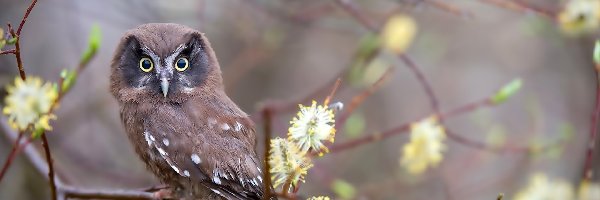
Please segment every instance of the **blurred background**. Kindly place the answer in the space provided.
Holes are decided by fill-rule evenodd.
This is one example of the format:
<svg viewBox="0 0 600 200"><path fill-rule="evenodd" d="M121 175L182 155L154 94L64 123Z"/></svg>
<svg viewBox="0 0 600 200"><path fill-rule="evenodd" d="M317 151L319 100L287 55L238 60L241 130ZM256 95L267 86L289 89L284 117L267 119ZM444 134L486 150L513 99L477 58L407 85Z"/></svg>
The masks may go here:
<svg viewBox="0 0 600 200"><path fill-rule="evenodd" d="M498 193L505 193L508 199L528 185L531 173L544 172L548 177L566 180L575 187L580 183L589 137L590 117L594 106L595 76L591 57L595 33L575 36L563 33L554 21L531 11L519 12L485 1L460 0L444 1L459 10L453 13L431 0L354 0L353 5L378 26L382 26L390 15L403 14L416 21L417 32L406 53L415 61L431 84L443 111L488 97L503 85L515 78L522 78L524 85L520 92L505 103L445 120L445 125L458 135L490 145L500 143L527 147L561 138L565 141L547 151L529 151L514 153L495 153L478 149L446 139L447 150L440 165L419 176L407 173L399 164L402 146L409 141L408 134L403 134L317 159L299 193L304 196L327 195L337 200L343 197L332 185L342 182L352 186L354 193L349 199L461 199L468 200L495 199ZM109 92L109 70L113 52L122 34L137 25L152 22L169 22L187 25L206 33L221 64L227 93L247 113L254 114L264 101L291 101L303 98L321 88L331 89L331 82L345 70L355 66L360 43L370 32L332 0L199 0L195 1L121 0L88 1L66 0L43 0L36 5L23 30L21 45L25 69L29 76L39 76L55 82L63 68L75 68L87 43L87 36L93 23L100 26L103 38L100 50L74 87L61 103L53 123L54 130L48 133L58 175L72 185L89 188L122 189L143 188L159 184L134 153L120 122L117 103ZM383 131L429 115L433 112L426 94L412 72L396 58L382 53L364 66L364 70L353 75L343 74L342 86L334 99L348 104L351 98L373 83L383 72L381 65L393 65L394 69L388 81L356 110L346 125L338 129L336 144L364 135ZM47 181L20 155L0 184L0 199L49 199ZM0 0L0 22L18 24L30 1ZM0 59L0 86L10 85L18 73L13 55L2 55ZM530 0L521 2L552 13L558 13L566 2L557 0ZM296 111L277 113L274 123L274 135L286 136L287 125ZM5 137L0 137L0 160L4 161L12 145ZM600 154L597 150L594 158L596 174L600 173L599 167ZM321 101L328 95L326 91L312 98ZM259 125L259 144L263 141L262 129Z"/></svg>

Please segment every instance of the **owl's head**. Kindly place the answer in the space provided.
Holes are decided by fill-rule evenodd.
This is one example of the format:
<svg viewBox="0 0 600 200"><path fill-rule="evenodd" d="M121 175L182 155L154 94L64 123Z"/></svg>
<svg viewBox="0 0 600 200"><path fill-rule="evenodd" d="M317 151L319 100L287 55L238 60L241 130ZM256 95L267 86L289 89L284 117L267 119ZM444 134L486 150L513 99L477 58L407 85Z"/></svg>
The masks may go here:
<svg viewBox="0 0 600 200"><path fill-rule="evenodd" d="M194 95L209 94L222 91L222 84L220 68L209 42L201 32L182 25L165 23L153 23L141 25L126 32L119 44L112 61L111 78L111 90L114 96L121 102L157 101L168 102L181 102Z"/></svg>

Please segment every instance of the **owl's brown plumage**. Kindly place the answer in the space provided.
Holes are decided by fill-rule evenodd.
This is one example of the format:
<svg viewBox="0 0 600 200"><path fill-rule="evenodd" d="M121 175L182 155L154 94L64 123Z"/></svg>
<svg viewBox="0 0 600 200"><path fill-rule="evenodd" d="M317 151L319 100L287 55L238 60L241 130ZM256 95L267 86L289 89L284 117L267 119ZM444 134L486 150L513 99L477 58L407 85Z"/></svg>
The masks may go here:
<svg viewBox="0 0 600 200"><path fill-rule="evenodd" d="M184 199L262 199L264 187L260 169L261 163L255 151L255 130L252 122L245 113L236 106L224 92L219 64L209 42L203 34L198 31L182 25L172 24L144 24L125 33L114 55L111 70L111 91L120 104L122 120L129 138L138 154L150 170L166 184L175 189L174 196Z"/></svg>

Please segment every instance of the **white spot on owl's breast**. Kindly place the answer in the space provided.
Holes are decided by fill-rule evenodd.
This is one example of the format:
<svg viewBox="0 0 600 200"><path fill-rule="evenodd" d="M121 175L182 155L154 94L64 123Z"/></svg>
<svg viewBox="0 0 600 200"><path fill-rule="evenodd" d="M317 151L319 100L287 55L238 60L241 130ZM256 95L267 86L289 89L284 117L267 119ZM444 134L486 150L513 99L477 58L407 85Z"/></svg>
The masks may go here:
<svg viewBox="0 0 600 200"><path fill-rule="evenodd" d="M192 154L191 157L192 161L196 164L200 164L202 161L200 157L196 154Z"/></svg>
<svg viewBox="0 0 600 200"><path fill-rule="evenodd" d="M161 155L162 156L167 156L169 155L165 152L167 151L163 151L165 150L159 147L157 147L157 149Z"/></svg>
<svg viewBox="0 0 600 200"><path fill-rule="evenodd" d="M243 125L237 121L236 122L236 123L234 127L234 130L239 132L243 127Z"/></svg>
<svg viewBox="0 0 600 200"><path fill-rule="evenodd" d="M229 124L225 123L224 122L221 126L222 129L226 131L230 129L230 128Z"/></svg>
<svg viewBox="0 0 600 200"><path fill-rule="evenodd" d="M163 148L169 146L169 140L165 138L162 139L162 143L158 142L157 144L156 139L150 132L144 130L144 138L146 141L149 147L149 156L153 159L159 159L159 158L158 155L160 155L160 158L166 162L176 173L182 176L186 176L189 177L189 172L185 173L185 170L182 174L176 164L176 163L171 160L167 151ZM160 146L163 145L164 143L164 146ZM156 149L156 151L153 150Z"/></svg>
<svg viewBox="0 0 600 200"><path fill-rule="evenodd" d="M220 195L222 193L219 191L211 188L211 190L215 193Z"/></svg>
<svg viewBox="0 0 600 200"><path fill-rule="evenodd" d="M184 172L184 176L189 177L190 177L190 174L188 170L184 170L183 174Z"/></svg>
<svg viewBox="0 0 600 200"><path fill-rule="evenodd" d="M150 133L146 131L144 133L144 137L148 145L148 146L152 146L152 140L150 138Z"/></svg>
<svg viewBox="0 0 600 200"><path fill-rule="evenodd" d="M221 184L221 181L219 177L217 176L213 176L213 182L217 184Z"/></svg>

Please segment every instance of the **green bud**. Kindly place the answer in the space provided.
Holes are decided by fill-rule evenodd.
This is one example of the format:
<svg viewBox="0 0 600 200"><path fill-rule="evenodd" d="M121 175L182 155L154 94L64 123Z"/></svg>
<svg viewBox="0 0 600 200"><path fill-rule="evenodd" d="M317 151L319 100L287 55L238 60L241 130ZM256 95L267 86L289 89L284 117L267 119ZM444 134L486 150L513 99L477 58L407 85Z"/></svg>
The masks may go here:
<svg viewBox="0 0 600 200"><path fill-rule="evenodd" d="M93 25L91 29L91 30L88 41L88 46L84 53L83 53L80 61L80 65L86 65L97 52L98 47L99 48L101 41L101 31L99 26L97 25Z"/></svg>
<svg viewBox="0 0 600 200"><path fill-rule="evenodd" d="M339 179L336 179L332 184L332 189L336 195L342 199L352 199L355 197L356 191L356 190L353 185L343 180Z"/></svg>
<svg viewBox="0 0 600 200"><path fill-rule="evenodd" d="M499 104L505 102L508 98L512 96L517 92L519 91L522 86L522 80L518 78L513 80L509 83L504 86L492 97L491 98L492 103L495 104Z"/></svg>
<svg viewBox="0 0 600 200"><path fill-rule="evenodd" d="M354 112L353 114L349 116L344 126L345 131L344 131L347 135L348 137L353 138L359 137L362 132L363 134L366 124L366 122L364 117L362 113L358 112Z"/></svg>
<svg viewBox="0 0 600 200"><path fill-rule="evenodd" d="M593 59L595 64L600 64L600 40L597 40L594 47L593 55Z"/></svg>
<svg viewBox="0 0 600 200"><path fill-rule="evenodd" d="M64 92L65 92L69 91L76 81L77 77L77 72L74 70L69 70L63 69L63 71L61 71L61 77L63 80L61 87L61 91Z"/></svg>
<svg viewBox="0 0 600 200"><path fill-rule="evenodd" d="M15 38L11 38L7 40L7 44L13 45L17 42L18 38L19 37L13 37Z"/></svg>
<svg viewBox="0 0 600 200"><path fill-rule="evenodd" d="M43 128L38 128L36 129L32 132L31 137L34 139L38 138L44 133L45 129Z"/></svg>

